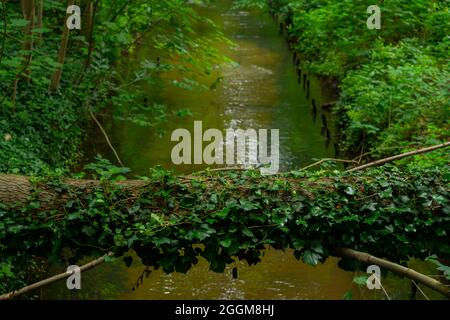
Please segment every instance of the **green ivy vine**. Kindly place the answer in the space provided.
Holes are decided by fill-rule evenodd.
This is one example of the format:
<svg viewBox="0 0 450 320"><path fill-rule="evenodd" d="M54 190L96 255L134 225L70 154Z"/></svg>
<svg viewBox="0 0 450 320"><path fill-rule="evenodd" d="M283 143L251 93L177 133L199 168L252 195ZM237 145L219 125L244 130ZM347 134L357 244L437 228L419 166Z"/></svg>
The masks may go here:
<svg viewBox="0 0 450 320"><path fill-rule="evenodd" d="M87 167L101 183L89 189L71 187L60 176L34 181L36 189L27 207L19 209L0 206L0 267L0 278L8 278L8 270L21 267L10 264L19 256L37 256L59 260L64 249L71 248L73 263L85 255L101 255L112 250L118 258L132 248L150 270L162 268L166 273L177 272L185 273L197 263L199 257L204 257L210 264L210 270L223 273L225 266L238 259L247 261L249 265L257 264L267 246L283 250L292 248L296 258L312 265L325 261L334 247L347 247L363 251L401 263L412 257L423 259L434 254L442 258L450 259L450 246L448 235L450 230L449 173L448 166L443 169L400 170L390 165L350 175L336 171L311 173L298 171L276 176L261 177L259 171L210 172L189 176L176 176L160 168L153 169L150 177L141 177L142 186L136 189L127 187L124 175L129 170L113 167L105 161ZM67 200L59 207L45 210L39 200L43 188L52 190ZM340 266L354 269L355 265L342 260ZM9 285L1 287L2 291L14 289ZM130 257L125 257L124 262L131 264ZM7 284L15 282L0 281Z"/></svg>

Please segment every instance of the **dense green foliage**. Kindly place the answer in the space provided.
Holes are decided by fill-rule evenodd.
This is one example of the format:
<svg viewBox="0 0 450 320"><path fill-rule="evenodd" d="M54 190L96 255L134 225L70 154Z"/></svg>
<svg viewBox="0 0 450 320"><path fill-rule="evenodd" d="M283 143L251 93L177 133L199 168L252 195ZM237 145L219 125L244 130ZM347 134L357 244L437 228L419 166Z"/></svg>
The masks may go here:
<svg viewBox="0 0 450 320"><path fill-rule="evenodd" d="M30 5L32 0L18 1L0 1L0 172L33 175L68 174L82 155L82 144L85 138L90 109L95 113L117 110L126 105L133 105L133 109L123 110L126 115L123 119L146 125L155 125L170 120L164 105L143 103L143 86L136 85L144 82L178 86L189 89L198 86L191 71L192 67L205 74L215 74L215 64L227 60L209 45L210 41L225 40L212 21L203 18L184 0L152 1L133 1L132 6L128 0L108 1L89 0L75 1L82 9L81 30L70 30L64 64L58 62L61 52L68 1L43 1L42 26L38 22L39 0L35 0L36 8L33 24L26 16L21 4ZM35 279L29 270L38 270L33 252L14 251L7 255L2 251L0 255L0 287L8 284L8 288L17 288ZM124 73L122 64L143 41L152 52L134 72ZM62 68L62 78L56 90L51 89L52 78L58 68ZM161 80L160 73L170 71L177 73L177 80L172 82ZM89 9L92 4L93 24L89 24ZM9 225L8 229L20 231L22 227ZM207 36L198 31L206 28L210 31ZM4 249L4 243L0 240L0 250ZM33 25L31 35L26 31ZM182 115L187 112L181 111L174 116ZM4 216L0 223L4 227ZM146 115L141 115L143 109Z"/></svg>
<svg viewBox="0 0 450 320"><path fill-rule="evenodd" d="M80 144L84 138L86 123L90 121L88 108L98 111L106 108L135 105L137 110L127 110L127 119L135 119L140 108L155 109L154 113L164 117L165 107L158 105L143 106L143 94L135 84L146 81L152 84L160 80L159 71L176 71L179 77L178 81L166 85L195 86L195 82L190 80L190 66L209 74L214 72L214 63L225 59L208 45L212 37L223 37L219 31L210 20L203 19L183 0L157 1L134 1L131 7L128 0L115 1L82 1L82 29L70 31L68 47L63 67L58 61L61 40L66 17L67 1L44 1L43 27L33 29L33 50L25 50L26 43L31 40L23 30L30 24L22 15L20 2L5 1L1 3L2 26L0 64L0 171L27 174L39 174L57 168L66 170L81 156ZM137 46L144 40L159 55L149 56L134 73L127 75L120 71L120 59L132 54ZM53 73L61 66L63 70L61 84L56 91L49 90ZM95 9L93 34L87 26L87 6L92 2ZM212 30L207 38L196 31L200 26ZM141 118L141 122L151 124L158 121L154 118Z"/></svg>
<svg viewBox="0 0 450 320"><path fill-rule="evenodd" d="M400 0L387 1L381 4L382 24L380 30L369 30L365 24L369 14L365 13L372 1L344 0L340 1L320 0L272 0L270 10L275 13L288 25L289 35L294 49L300 53L305 67L312 73L334 77L340 81L340 98L335 113L341 128L341 148L351 154L370 152L372 157L387 155L419 145L430 144L448 140L450 136L450 82L450 20L449 1L425 0L404 1Z"/></svg>
<svg viewBox="0 0 450 320"><path fill-rule="evenodd" d="M345 112L348 118L346 124L346 149L354 147L359 141L366 142L367 150L380 149L375 156L386 155L399 146L418 145L425 145L431 143L437 143L450 137L449 121L450 117L449 90L450 69L441 69L436 59L421 52L414 43L404 42L395 46L387 46L379 43L379 47L374 48L370 61L357 70L350 73L344 80L342 86L343 94L341 99L339 112Z"/></svg>
<svg viewBox="0 0 450 320"><path fill-rule="evenodd" d="M83 189L75 190L57 178L40 182L38 189L47 186L60 193L69 195L69 199L62 207L41 211L38 192L21 214L11 214L15 209L0 208L0 240L2 244L2 256L11 256L30 252L58 260L62 252L71 249L73 262L86 254L101 255L111 250L119 256L133 248L145 265L168 272L185 272L198 262L199 255L209 261L211 270L219 273L236 258L247 261L250 265L258 263L267 244L278 249L294 248L296 258L313 265L328 258L332 247L345 246L372 253L397 262L406 262L410 257L425 258L433 254L450 259L450 245L447 240L450 227L450 195L448 187L450 172L435 169L400 171L393 166L387 166L359 174L347 175L339 172L310 174L299 171L276 177L261 177L258 171L206 174L190 178L177 177L164 170L154 170L151 177L146 178L148 185L140 189L139 195L114 184L124 171L103 161L88 167L94 171L94 177L101 179L102 185L89 192ZM14 288L16 283L5 280L3 291ZM345 268L355 268L344 261L340 265Z"/></svg>
<svg viewBox="0 0 450 320"><path fill-rule="evenodd" d="M0 293L31 283L29 269L37 268L36 257L60 260L63 252L72 251L72 262L85 255L100 255L112 249L117 256L133 248L146 265L169 272L187 272L201 255L210 262L212 270L220 272L237 257L255 265L267 244L280 249L293 248L297 258L314 265L328 257L333 246L348 246L403 263L410 257L425 258L433 254L443 258L450 258L450 221L448 151L444 150L420 157L420 162L408 163L401 171L391 166L349 176L338 172L313 174L296 172L263 180L257 172L231 172L211 177L207 174L194 179L176 177L162 170L155 170L147 180L149 185L137 199L113 183L129 171L125 168L117 168L104 159L86 167L103 184L92 192L73 194L64 207L43 211L38 200L39 188L26 208L9 208L0 202ZM209 45L212 37L227 41L212 22L202 17L185 0L105 1L78 1L85 13L90 4L94 7L92 34L86 25L79 31L71 30L64 64L59 63L67 1L45 1L43 26L34 25L31 38L26 31L30 24L23 16L20 2L3 0L1 4L0 39L0 172L45 176L39 186L46 184L62 193L69 192L63 180L80 156L90 109L95 113L115 110L117 118L150 127L168 121L165 105L143 103L143 83L178 86L186 89L199 88L192 70L202 70L202 75L215 75L215 63L228 61ZM341 149L350 154L366 154L375 158L416 147L448 140L450 135L450 87L449 80L450 22L449 1L423 0L390 0L382 4L382 30L368 30L366 25L368 1L346 0L269 0L269 10L288 26L290 42L302 60L302 68L312 73L334 78L339 82L340 98L334 113L341 130ZM124 73L127 59L144 39L151 52L137 72ZM238 5L264 7L266 0L238 0ZM60 68L64 69L57 89L51 91L52 76ZM447 275L449 269L435 258L430 258ZM173 72L177 78L170 81L160 75L164 72ZM206 37L202 31L206 28L215 31ZM178 115L189 113L183 109Z"/></svg>

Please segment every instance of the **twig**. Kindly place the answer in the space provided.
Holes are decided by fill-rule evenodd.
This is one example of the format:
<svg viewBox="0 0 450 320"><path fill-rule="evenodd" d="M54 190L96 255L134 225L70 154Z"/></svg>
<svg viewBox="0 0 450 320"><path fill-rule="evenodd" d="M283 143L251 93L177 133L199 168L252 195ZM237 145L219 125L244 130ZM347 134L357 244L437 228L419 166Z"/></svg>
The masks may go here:
<svg viewBox="0 0 450 320"><path fill-rule="evenodd" d="M405 153L382 159L374 161L364 165L353 168L346 171L344 171L348 173L356 171L363 170L370 167L380 165L389 162L404 158L410 156L424 153L432 151L437 149L446 147L450 146L450 141L445 143L413 151ZM302 168L299 170L304 170L309 169L312 167L317 166L325 162L330 161L346 163L360 163L356 159L362 157L358 155L358 157L352 160L341 159L329 158L325 158L318 161L312 164ZM245 168L237 167L224 167L226 168L209 169L208 171L212 172L217 171L231 171L246 170ZM204 170L192 174L192 175L205 173L208 170ZM282 172L278 174L283 174Z"/></svg>
<svg viewBox="0 0 450 320"><path fill-rule="evenodd" d="M197 175L202 174L208 172L213 172L230 171L242 171L249 170L241 167L224 167L222 168L216 168L204 170L192 173L191 175Z"/></svg>
<svg viewBox="0 0 450 320"><path fill-rule="evenodd" d="M411 156L425 153L450 146L450 141L448 142L437 145L417 150L404 153L390 157L371 162L367 164L350 169L344 172L349 173L366 169L370 167L376 166L397 160L407 157Z"/></svg>
<svg viewBox="0 0 450 320"><path fill-rule="evenodd" d="M197 175L202 174L208 172L212 172L233 171L244 171L248 170L248 168L238 167L225 167L223 168L217 168L205 170L200 171L192 173L191 175ZM353 160L340 159L328 158L324 158L312 164L302 168L299 170L305 170L310 168L321 164L325 162L330 161L346 163L358 163L357 161ZM284 172L281 172L277 174L284 174Z"/></svg>
<svg viewBox="0 0 450 320"><path fill-rule="evenodd" d="M92 111L90 102L94 100L96 98L95 97L92 99L88 100L85 104L89 113L91 117L100 129L105 138L108 145L113 152L119 164L123 167L125 167L118 154L112 144L109 138L109 137L101 124L95 116Z"/></svg>
<svg viewBox="0 0 450 320"><path fill-rule="evenodd" d="M124 165L121 160L111 142L107 134L100 123L97 119L92 112L92 111L89 105L88 110L89 112L91 117L95 122L98 126L103 134L110 148L113 152L117 160L122 167L124 167Z"/></svg>
<svg viewBox="0 0 450 320"><path fill-rule="evenodd" d="M412 280L413 286L414 284L417 288L426 299L426 300L430 300L428 297L419 286L414 280Z"/></svg>
<svg viewBox="0 0 450 320"><path fill-rule="evenodd" d="M400 149L405 147L400 146L396 146L394 147L388 147L380 148L372 151L364 152L366 153L362 154L362 158L363 158L376 152L383 151L391 150L395 150ZM355 161L361 157L361 155L358 156L357 156L352 160L356 160L354 161L357 162L359 161Z"/></svg>
<svg viewBox="0 0 450 320"><path fill-rule="evenodd" d="M375 275L374 275L376 280L382 289L384 293L388 300L392 300L391 298L382 284L380 279Z"/></svg>
<svg viewBox="0 0 450 320"><path fill-rule="evenodd" d="M131 0L129 1L120 8L116 14L111 18L110 22L114 22L117 17L121 14L126 7L130 5L131 1Z"/></svg>
<svg viewBox="0 0 450 320"><path fill-rule="evenodd" d="M69 277L73 272L65 272L59 274L27 286L16 291L13 291L6 294L0 295L0 300L8 300L18 296L26 293L30 291L50 284L58 281L65 278ZM82 272L93 268L105 262L105 259L108 255L109 257L113 256L112 251L102 257L92 261L80 267L80 272Z"/></svg>
<svg viewBox="0 0 450 320"><path fill-rule="evenodd" d="M301 168L301 170L305 170L315 166L317 166L325 162L331 161L335 162L350 163L357 163L357 161L353 160L338 159L330 158L325 158L305 167Z"/></svg>

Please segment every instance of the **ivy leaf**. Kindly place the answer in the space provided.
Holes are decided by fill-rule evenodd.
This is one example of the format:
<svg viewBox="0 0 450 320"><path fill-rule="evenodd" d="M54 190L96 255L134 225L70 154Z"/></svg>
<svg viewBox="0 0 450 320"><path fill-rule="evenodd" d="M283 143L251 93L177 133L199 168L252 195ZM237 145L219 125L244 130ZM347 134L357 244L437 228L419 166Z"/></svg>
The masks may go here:
<svg viewBox="0 0 450 320"><path fill-rule="evenodd" d="M104 261L108 263L109 262L115 261L115 257L109 255L105 255L104 257Z"/></svg>
<svg viewBox="0 0 450 320"><path fill-rule="evenodd" d="M232 240L233 239L229 239L230 238L220 241L220 245L225 248L229 248L231 244Z"/></svg>
<svg viewBox="0 0 450 320"><path fill-rule="evenodd" d="M221 210L215 213L214 216L222 218L225 218L228 214L230 210L230 208L226 207Z"/></svg>
<svg viewBox="0 0 450 320"><path fill-rule="evenodd" d="M244 234L249 237L252 238L254 238L254 235L252 231L248 228L247 227L243 227L242 230L243 234Z"/></svg>
<svg viewBox="0 0 450 320"><path fill-rule="evenodd" d="M353 279L353 283L354 283L360 286L365 286L367 283L368 275L363 275L361 276L356 277Z"/></svg>
<svg viewBox="0 0 450 320"><path fill-rule="evenodd" d="M258 205L255 204L249 201L242 200L240 201L241 207L244 211L250 211L258 208Z"/></svg>
<svg viewBox="0 0 450 320"><path fill-rule="evenodd" d="M368 210L373 212L377 210L376 209L377 203L373 202L370 203L365 205L363 205L360 210L361 211Z"/></svg>
<svg viewBox="0 0 450 320"><path fill-rule="evenodd" d="M321 258L321 255L311 250L305 250L305 251L302 256L302 261L312 266L316 266L319 262Z"/></svg>
<svg viewBox="0 0 450 320"><path fill-rule="evenodd" d="M428 261L432 263L437 266L437 270L441 271L443 272L446 279L449 280L450 280L450 266L447 266L441 263L436 255L432 255L432 256L426 258L425 261Z"/></svg>
<svg viewBox="0 0 450 320"><path fill-rule="evenodd" d="M86 225L82 227L82 232L87 235L87 236L92 237L96 232L95 228L89 225Z"/></svg>
<svg viewBox="0 0 450 320"><path fill-rule="evenodd" d="M320 254L318 255L323 255L324 253L324 249L322 243L318 242L319 241L315 241L311 244L310 248L311 246L311 248L314 252Z"/></svg>
<svg viewBox="0 0 450 320"><path fill-rule="evenodd" d="M160 238L154 238L153 240L154 244L158 247L164 244L170 244L172 242L171 239L170 239L166 237L162 237Z"/></svg>
<svg viewBox="0 0 450 320"><path fill-rule="evenodd" d="M343 300L353 300L353 296L352 291L349 291L345 292L344 297L343 295Z"/></svg>
<svg viewBox="0 0 450 320"><path fill-rule="evenodd" d="M158 224L162 225L164 222L161 216L158 215L154 213L151 213L150 217L152 221L156 222Z"/></svg>
<svg viewBox="0 0 450 320"><path fill-rule="evenodd" d="M345 193L349 195L353 195L355 194L355 190L350 186L345 189Z"/></svg>
<svg viewBox="0 0 450 320"><path fill-rule="evenodd" d="M0 265L0 276L1 278L6 277L13 277L14 275L11 268L12 266L10 264L2 263Z"/></svg>

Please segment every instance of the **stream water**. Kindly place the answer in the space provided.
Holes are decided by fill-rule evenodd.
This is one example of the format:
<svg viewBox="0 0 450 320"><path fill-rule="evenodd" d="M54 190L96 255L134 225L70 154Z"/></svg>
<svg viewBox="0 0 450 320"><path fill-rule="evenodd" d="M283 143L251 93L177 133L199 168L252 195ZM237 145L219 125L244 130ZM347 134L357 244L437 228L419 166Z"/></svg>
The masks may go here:
<svg viewBox="0 0 450 320"><path fill-rule="evenodd" d="M236 66L225 66L222 71L224 79L215 90L189 91L171 86L148 88L148 100L168 105L171 111L189 107L194 117L177 117L165 125L165 132L159 135L154 128L143 127L106 115L101 119L123 162L138 175L148 174L148 169L157 164L181 173L201 170L202 165L174 167L171 161L171 150L175 143L170 141L170 133L177 128L186 128L192 132L194 120L202 120L204 128L216 128L222 130L229 128L280 129L280 170L288 170L312 163L315 159L334 156L333 131L329 114L319 109L316 115L312 109L313 98L318 106L334 99L315 77L309 77L311 87L309 97L304 89L304 81L299 81L288 44L269 15L254 11L231 11L227 1L218 1L206 8L200 8L203 14L222 27L226 36L233 40L234 46L217 43L217 48L237 62ZM209 271L207 262L203 260L186 274L165 274L159 271L154 272L135 290L131 290L145 268L132 252L133 263L129 269L120 259L103 265L82 275L82 290L70 292L62 282L43 288L39 296L44 299L58 298L77 299L341 299L347 291L352 290L353 298L370 299L386 298L381 291L371 291L351 284L355 274L337 268L337 259L328 259L326 263L313 268L296 260L291 251L285 252L267 249L260 265L250 267L243 262L237 262L239 273L238 279L233 279L230 265L222 275ZM94 132L86 147L87 160L92 160L96 153L110 159L115 159L99 132ZM410 284L406 281L390 276L383 283L392 298L408 298ZM132 64L126 67L128 71L137 66L139 61L153 54L143 43L142 48L131 57ZM432 273L425 264L419 262L419 267Z"/></svg>

